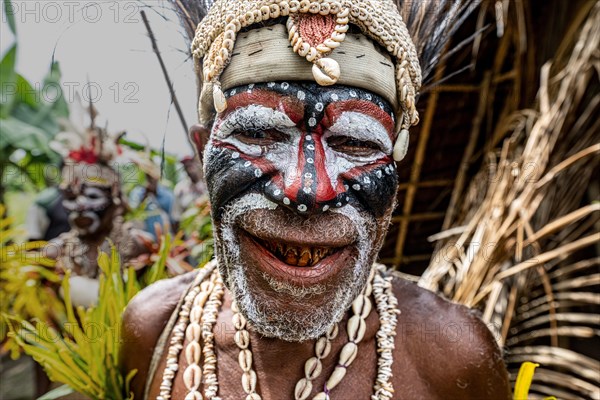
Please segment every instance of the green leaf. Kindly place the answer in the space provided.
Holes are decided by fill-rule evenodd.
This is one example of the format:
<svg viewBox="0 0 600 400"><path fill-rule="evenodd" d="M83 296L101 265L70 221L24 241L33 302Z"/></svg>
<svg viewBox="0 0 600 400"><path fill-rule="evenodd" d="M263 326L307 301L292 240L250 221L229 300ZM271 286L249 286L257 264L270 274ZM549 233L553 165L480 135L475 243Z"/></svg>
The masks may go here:
<svg viewBox="0 0 600 400"><path fill-rule="evenodd" d="M64 96L62 88L60 85L62 75L58 61L54 61L51 65L49 73L44 79L44 91L49 93L52 88L52 93L56 92L56 96L51 103L52 107L52 117L68 118L69 114L69 108Z"/></svg>
<svg viewBox="0 0 600 400"><path fill-rule="evenodd" d="M16 34L16 25L14 15L14 10L11 3L11 0L4 0L4 9L8 24L11 31L15 36Z"/></svg>
<svg viewBox="0 0 600 400"><path fill-rule="evenodd" d="M2 140L0 143L0 151L9 147L22 149L26 151L41 154L46 154L49 158L53 158L57 155L48 147L48 138L44 131L35 126L19 120L13 117L9 117L0 123L0 136L2 136Z"/></svg>
<svg viewBox="0 0 600 400"><path fill-rule="evenodd" d="M43 171L48 162L39 162L34 158L30 158L26 165L21 165L21 169L24 173L36 187L39 190L44 189L47 185Z"/></svg>
<svg viewBox="0 0 600 400"><path fill-rule="evenodd" d="M0 118L5 118L9 116L17 93L17 76L15 69L17 50L17 46L15 43L5 54L0 63Z"/></svg>
<svg viewBox="0 0 600 400"><path fill-rule="evenodd" d="M37 399L38 400L51 400L58 399L64 396L71 394L75 392L73 389L66 385L62 385L46 393Z"/></svg>
<svg viewBox="0 0 600 400"><path fill-rule="evenodd" d="M29 82L21 75L17 73L16 78L17 102L25 104L33 109L37 109L41 98L41 94L37 92Z"/></svg>

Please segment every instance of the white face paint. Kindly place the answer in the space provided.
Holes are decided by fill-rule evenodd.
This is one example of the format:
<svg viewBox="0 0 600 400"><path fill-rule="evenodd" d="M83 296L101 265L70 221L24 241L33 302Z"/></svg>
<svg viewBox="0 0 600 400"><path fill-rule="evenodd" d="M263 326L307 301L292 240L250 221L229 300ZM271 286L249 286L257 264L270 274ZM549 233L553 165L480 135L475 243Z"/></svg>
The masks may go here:
<svg viewBox="0 0 600 400"><path fill-rule="evenodd" d="M322 138L325 152L327 173L333 187L336 183L339 175L347 172L353 168L371 164L382 158L391 154L393 149L393 144L385 128L380 121L368 115L358 112L353 112L347 111L342 113L333 125L327 129ZM327 144L328 139L337 136L342 136L359 141L376 143L380 150L364 156L358 156L336 151Z"/></svg>
<svg viewBox="0 0 600 400"><path fill-rule="evenodd" d="M263 155L263 146L258 145L248 144L240 140L235 134L236 132L253 131L265 131L274 129L288 135L292 138L296 135L299 139L300 132L295 126L294 122L285 114L277 110L258 105L250 105L239 109L230 114L215 127L213 138L232 145L239 149L242 152L250 156L257 157Z"/></svg>
<svg viewBox="0 0 600 400"><path fill-rule="evenodd" d="M284 171L285 185L290 185L295 178L295 173L298 162L298 149L302 132L297 128L292 120L283 112L259 105L250 105L236 110L219 123L213 131L215 139L235 146L240 152L253 157L263 157L272 163L280 171ZM275 143L267 149L263 146L245 143L236 136L235 132L254 131L265 131L273 129L285 135L286 139Z"/></svg>
<svg viewBox="0 0 600 400"><path fill-rule="evenodd" d="M252 157L263 157L272 163L276 169L282 172L284 180L286 186L291 185L300 172L298 155L299 145L303 132L295 126L294 122L283 112L259 105L250 105L235 110L224 119L217 122L213 131L213 138L222 142L232 145L242 153ZM323 135L318 138L314 135L305 135L304 142L314 150L317 139L323 148L325 168L332 187L335 187L340 174L347 172L353 168L371 164L382 158L390 155L394 147L386 129L381 122L369 115L360 112L350 111L344 111L333 125L327 128ZM337 151L328 144L328 140L335 137L343 137L353 140L372 143L381 150L372 152L366 155L359 156ZM250 131L267 131L272 129L284 134L285 139L277 141L267 147L255 144L249 144L241 140L235 133Z"/></svg>
<svg viewBox="0 0 600 400"><path fill-rule="evenodd" d="M353 161L365 164L376 160L392 153L393 147L392 142L385 128L381 122L369 115L354 111L344 111L332 126L328 128L326 132L323 136L324 140L332 136L346 136L360 141L373 142L379 145L382 150L364 157L353 157L343 153L338 154Z"/></svg>
<svg viewBox="0 0 600 400"><path fill-rule="evenodd" d="M103 189L91 186L84 186L81 192L75 198L63 200L63 205L69 213L69 223L80 235L88 235L96 233L99 229L101 225L101 219L100 214L108 208L112 202L110 198ZM84 226L77 223L82 217L89 221Z"/></svg>

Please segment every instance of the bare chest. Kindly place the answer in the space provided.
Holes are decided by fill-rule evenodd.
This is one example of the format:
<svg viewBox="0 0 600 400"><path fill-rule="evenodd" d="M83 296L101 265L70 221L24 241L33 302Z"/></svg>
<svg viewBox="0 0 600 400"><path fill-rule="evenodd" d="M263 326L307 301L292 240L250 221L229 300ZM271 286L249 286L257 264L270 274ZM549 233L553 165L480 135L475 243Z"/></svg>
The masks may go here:
<svg viewBox="0 0 600 400"><path fill-rule="evenodd" d="M305 368L307 360L315 355L312 350L300 349L296 352L292 347L284 349L264 344L253 349L252 366L256 374L256 393L264 400L272 400L295 399L295 392L298 381L306 376ZM215 351L217 357L216 374L218 385L217 397L224 400L249 399L243 388L242 371L239 360L239 350L233 343L234 328L226 323L227 315L220 316L214 332L217 345ZM370 400L376 383L379 356L377 350L376 339L374 335L359 344L358 354L354 362L346 369L346 373L340 383L330 393L330 399L351 400ZM424 373L413 365L409 354L403 348L397 348L394 357L392 382L395 394L393 398L428 399L436 398ZM322 370L315 379L311 381L312 389L307 399L311 399L323 390L326 382L331 377L338 362L340 350L347 341L347 335L343 332L332 341L332 352L322 363ZM178 369L172 381L172 399L185 399L189 392L184 381L184 374L189 365L183 353L179 360ZM156 399L160 392L160 376L166 365L166 357L163 353L147 399ZM206 375L198 390L205 395ZM189 343L185 341L182 354ZM374 323L377 317L373 315Z"/></svg>

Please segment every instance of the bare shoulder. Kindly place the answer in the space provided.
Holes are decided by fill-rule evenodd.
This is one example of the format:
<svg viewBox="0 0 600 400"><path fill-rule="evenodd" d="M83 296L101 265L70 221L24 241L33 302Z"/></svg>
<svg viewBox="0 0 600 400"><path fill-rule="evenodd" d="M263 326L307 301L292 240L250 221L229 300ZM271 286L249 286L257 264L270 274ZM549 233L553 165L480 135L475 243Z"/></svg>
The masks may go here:
<svg viewBox="0 0 600 400"><path fill-rule="evenodd" d="M396 343L397 351L401 351L404 357L409 357L414 367L427 373L421 375L427 382L432 391L444 398L477 399L510 399L510 388L508 376L501 352L491 332L480 318L478 312L461 305L453 303L411 282L395 277L393 283L394 292L398 299L399 309Z"/></svg>
<svg viewBox="0 0 600 400"><path fill-rule="evenodd" d="M130 302L124 312L121 336L121 369L125 374L134 369L138 371L132 382L132 388L136 398L142 398L144 385L156 343L172 314L182 295L192 282L197 272L195 271L173 278L159 281L149 286L137 294Z"/></svg>

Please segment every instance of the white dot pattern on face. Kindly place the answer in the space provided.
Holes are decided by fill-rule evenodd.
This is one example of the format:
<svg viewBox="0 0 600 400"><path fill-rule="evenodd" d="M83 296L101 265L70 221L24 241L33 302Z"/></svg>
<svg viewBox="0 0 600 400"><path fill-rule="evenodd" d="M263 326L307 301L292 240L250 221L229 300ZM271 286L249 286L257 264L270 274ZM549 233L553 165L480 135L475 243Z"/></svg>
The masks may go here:
<svg viewBox="0 0 600 400"><path fill-rule="evenodd" d="M387 111L387 106L382 103L377 96L370 95L361 91L351 90L347 90L341 97L339 93L330 93L329 98L333 101L345 100L350 98L369 99ZM268 191L286 206L294 206L298 211L303 212L307 211L308 206L292 200L288 197L285 197L285 192L275 185L268 185L273 183L269 180L265 182L265 188L269 187ZM269 82L264 85L274 90L278 87L302 101L306 100L306 91L301 90L293 85L286 82ZM312 135L305 134L303 146L306 163L312 167L315 162L315 154L316 148ZM320 206L321 212L325 212L333 207L340 208L351 201L348 195L350 188L347 184L343 184L344 188L347 193L340 193L336 203L331 203ZM324 102L316 102L307 116L307 125L312 128L316 126L318 121L324 108ZM305 180L300 190L307 195L312 195L315 189L312 187L314 176L310 172L306 172L302 175ZM365 190L362 184L367 185L371 185L374 177L363 176L360 181L348 184L356 191ZM244 167L246 167L258 178L264 175L261 170L252 165L251 161L241 160ZM375 175L379 180L385 174L391 175L395 169L389 165L374 171ZM230 158L237 159L242 158L239 151L230 152ZM256 87L253 83L245 87L249 89ZM231 95L236 94L236 90L230 90ZM237 93L244 89L237 88Z"/></svg>
<svg viewBox="0 0 600 400"><path fill-rule="evenodd" d="M237 93L236 89L232 89L230 93L231 96L235 95Z"/></svg>

